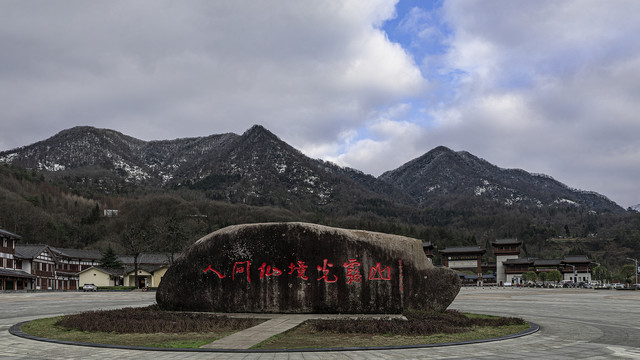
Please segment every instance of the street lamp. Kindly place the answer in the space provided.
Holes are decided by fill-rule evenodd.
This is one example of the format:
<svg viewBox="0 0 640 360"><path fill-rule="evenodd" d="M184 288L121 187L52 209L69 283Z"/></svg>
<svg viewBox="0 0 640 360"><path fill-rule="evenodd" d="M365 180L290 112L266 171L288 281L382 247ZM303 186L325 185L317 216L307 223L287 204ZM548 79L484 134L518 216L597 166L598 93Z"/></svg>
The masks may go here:
<svg viewBox="0 0 640 360"><path fill-rule="evenodd" d="M627 260L630 260L635 262L635 281L634 286L638 287L638 261L637 259L627 258Z"/></svg>

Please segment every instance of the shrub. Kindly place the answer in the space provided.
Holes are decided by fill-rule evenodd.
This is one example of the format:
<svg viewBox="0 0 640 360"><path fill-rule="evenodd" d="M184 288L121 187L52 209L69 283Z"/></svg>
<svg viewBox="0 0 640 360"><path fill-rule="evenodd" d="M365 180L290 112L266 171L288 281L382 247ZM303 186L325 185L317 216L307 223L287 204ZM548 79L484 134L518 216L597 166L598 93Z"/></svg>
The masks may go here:
<svg viewBox="0 0 640 360"><path fill-rule="evenodd" d="M263 320L242 318L231 318L213 314L180 312L162 311L155 305L142 308L128 308L104 311L93 311L77 314L64 316L56 325L75 330L94 332L139 333L174 333L197 332L208 332L224 329L244 329L258 324Z"/></svg>
<svg viewBox="0 0 640 360"><path fill-rule="evenodd" d="M346 333L377 334L416 335L429 335L439 333L456 333L469 330L473 327L514 325L524 324L524 320L517 318L501 318L469 317L455 310L448 310L443 313L415 312L405 313L407 320L397 319L375 320L366 319L344 320L314 320L309 322L315 331L323 332Z"/></svg>

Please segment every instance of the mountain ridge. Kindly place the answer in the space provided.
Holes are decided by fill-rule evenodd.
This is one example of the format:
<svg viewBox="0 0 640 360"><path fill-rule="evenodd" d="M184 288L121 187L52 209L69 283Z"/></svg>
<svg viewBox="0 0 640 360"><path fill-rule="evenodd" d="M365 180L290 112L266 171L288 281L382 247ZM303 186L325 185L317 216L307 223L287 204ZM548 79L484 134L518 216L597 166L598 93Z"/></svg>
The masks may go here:
<svg viewBox="0 0 640 360"><path fill-rule="evenodd" d="M503 169L466 151L455 151L443 146L439 146L393 170L389 170L377 178L355 169L345 168L332 163L310 158L288 144L261 125L255 125L240 135L229 133L170 140L143 141L113 130L82 126L66 129L49 138L30 145L0 153L0 161L50 173L74 182L71 186L89 186L94 183L101 192L132 191L140 187L165 188L190 188L203 192L212 199L258 205L295 206L303 205L309 207L380 201L421 208L441 206L452 198L464 198L494 202L502 206L547 207L580 206L595 211L623 212L622 208L604 196L596 193L573 189L547 175L532 174L520 169Z"/></svg>
<svg viewBox="0 0 640 360"><path fill-rule="evenodd" d="M485 196L504 203L509 206L517 203L526 207L534 207L578 204L618 212L624 209L599 193L574 189L544 174L533 174L521 169L503 169L465 151L455 151L443 146L439 146L421 156L406 163L396 169L383 173L378 179L394 184L407 192L418 201L420 206L427 207L434 203L433 199L450 194L473 196Z"/></svg>

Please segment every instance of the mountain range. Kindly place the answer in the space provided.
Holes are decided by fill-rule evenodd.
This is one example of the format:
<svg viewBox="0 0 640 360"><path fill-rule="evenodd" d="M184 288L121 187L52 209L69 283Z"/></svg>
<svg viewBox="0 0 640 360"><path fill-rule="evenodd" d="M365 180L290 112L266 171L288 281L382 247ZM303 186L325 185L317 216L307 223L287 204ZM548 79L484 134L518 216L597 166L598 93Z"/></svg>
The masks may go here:
<svg viewBox="0 0 640 360"><path fill-rule="evenodd" d="M520 169L503 169L464 151L456 151L440 146L409 162L376 178L355 169L341 167L332 163L309 158L260 125L255 125L241 135L230 133L191 138L157 141L143 141L112 130L83 126L65 130L49 138L30 145L0 153L0 162L45 172L78 192L129 193L141 189L188 189L202 191L208 198L230 202L304 209L309 210L318 207L339 207L345 204L377 204L382 207L390 204L415 208L460 207L471 202L506 207L539 208L574 207L597 212L624 212L623 208L600 194L574 189L545 175L532 174Z"/></svg>

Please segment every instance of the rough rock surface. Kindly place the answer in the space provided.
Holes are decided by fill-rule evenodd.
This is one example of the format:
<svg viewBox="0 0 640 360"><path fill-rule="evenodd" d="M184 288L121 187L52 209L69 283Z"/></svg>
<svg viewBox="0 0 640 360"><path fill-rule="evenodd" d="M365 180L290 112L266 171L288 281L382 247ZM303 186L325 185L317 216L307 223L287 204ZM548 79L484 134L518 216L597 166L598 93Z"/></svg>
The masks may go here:
<svg viewBox="0 0 640 360"><path fill-rule="evenodd" d="M434 267L425 257L420 240L400 236L364 231L342 229L304 223L266 223L230 226L207 235L196 242L172 265L163 278L156 295L159 307L169 310L232 312L329 313L400 313L406 310L445 310L460 291L460 282L456 273L448 269Z"/></svg>

